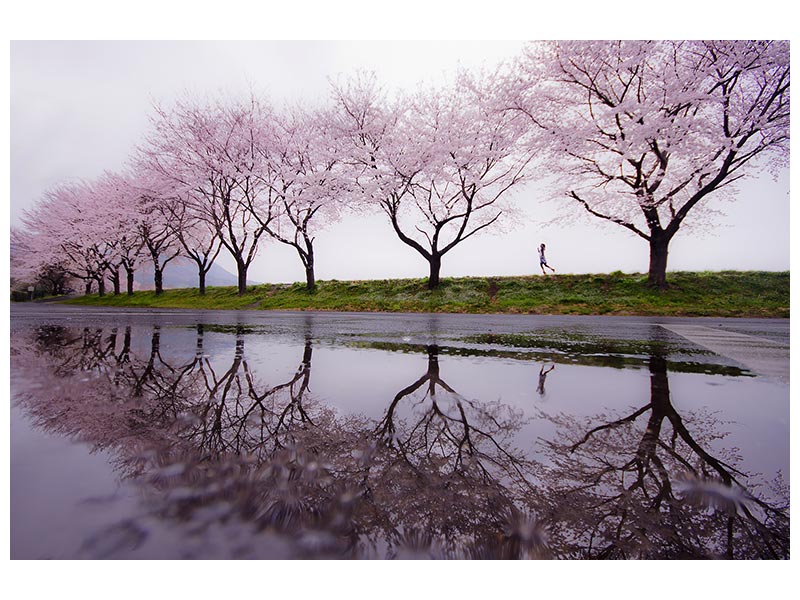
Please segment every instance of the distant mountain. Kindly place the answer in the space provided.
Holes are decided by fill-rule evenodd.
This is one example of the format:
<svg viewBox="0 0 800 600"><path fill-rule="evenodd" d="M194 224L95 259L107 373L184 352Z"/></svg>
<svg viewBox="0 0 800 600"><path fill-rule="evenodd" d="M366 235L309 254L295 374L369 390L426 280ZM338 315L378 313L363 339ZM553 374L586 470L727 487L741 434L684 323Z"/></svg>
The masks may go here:
<svg viewBox="0 0 800 600"><path fill-rule="evenodd" d="M168 263L163 273L163 282L164 288L195 288L199 286L197 267L194 263L184 262L177 263L173 261ZM206 286L237 286L237 276L215 263L206 275ZM143 263L134 273L134 289L149 290L154 289L153 274L153 268L151 264ZM262 283L248 279L246 285L257 285Z"/></svg>

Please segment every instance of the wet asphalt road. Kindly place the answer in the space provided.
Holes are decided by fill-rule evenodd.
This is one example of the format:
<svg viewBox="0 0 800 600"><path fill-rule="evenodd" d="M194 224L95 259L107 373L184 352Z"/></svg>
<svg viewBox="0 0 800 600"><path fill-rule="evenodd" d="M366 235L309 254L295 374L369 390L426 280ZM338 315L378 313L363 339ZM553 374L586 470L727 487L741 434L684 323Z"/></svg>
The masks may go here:
<svg viewBox="0 0 800 600"><path fill-rule="evenodd" d="M684 345L688 348L704 348L758 373L789 382L789 359L790 319L689 318L665 317L503 315L314 312L308 311L197 311L174 309L120 309L76 307L52 304L25 303L11 305L11 336L15 329L48 324L79 326L159 325L165 327L204 324L251 327L266 335L311 336L320 340L338 341L342 338L397 340L417 344L451 343L467 336L478 334L518 334L577 335L599 339L642 341L658 339Z"/></svg>

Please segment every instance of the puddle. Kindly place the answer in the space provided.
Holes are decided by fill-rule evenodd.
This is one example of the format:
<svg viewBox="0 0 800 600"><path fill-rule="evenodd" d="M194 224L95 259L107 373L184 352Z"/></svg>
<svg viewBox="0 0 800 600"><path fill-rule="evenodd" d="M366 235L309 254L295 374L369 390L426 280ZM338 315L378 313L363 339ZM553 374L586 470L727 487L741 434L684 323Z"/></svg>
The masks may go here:
<svg viewBox="0 0 800 600"><path fill-rule="evenodd" d="M149 320L145 317L63 324L30 318L15 325L12 337L11 558L789 558L789 385L755 375L654 326L593 335L581 327L497 332L499 320L472 318L457 330L440 317L384 327L373 317L318 316L266 322ZM71 473L71 485L63 485L63 473Z"/></svg>

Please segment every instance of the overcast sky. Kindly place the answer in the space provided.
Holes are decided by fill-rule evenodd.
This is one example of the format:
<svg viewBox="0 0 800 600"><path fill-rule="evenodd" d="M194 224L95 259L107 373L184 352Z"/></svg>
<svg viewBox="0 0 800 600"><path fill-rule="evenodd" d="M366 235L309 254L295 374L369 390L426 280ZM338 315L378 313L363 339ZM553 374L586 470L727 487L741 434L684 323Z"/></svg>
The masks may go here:
<svg viewBox="0 0 800 600"><path fill-rule="evenodd" d="M285 100L327 98L329 78L361 69L374 70L388 86L411 87L421 80L433 81L461 66L472 67L512 57L524 45L520 42L322 42L290 41L254 42L11 42L11 225L18 225L22 210L32 206L49 186L72 179L97 177L104 169L120 169L145 129L152 101L168 103L182 93L244 92L252 87L278 104ZM541 189L531 185L513 194L524 215L511 230L473 237L443 258L442 276L531 274L538 270L536 246L545 241L550 263L561 273L645 272L649 263L647 243L618 226L600 223L588 217L579 222L551 224L556 206ZM786 171L776 181L768 174L742 184L736 202L719 205L724 211L710 232L680 232L672 242L669 270L789 270L789 177ZM426 276L427 264L417 253L400 242L383 217L349 217L317 236L317 279L358 279ZM303 280L303 270L294 250L275 243L264 244L249 275L252 280L275 282ZM231 268L231 261L223 256L222 264Z"/></svg>

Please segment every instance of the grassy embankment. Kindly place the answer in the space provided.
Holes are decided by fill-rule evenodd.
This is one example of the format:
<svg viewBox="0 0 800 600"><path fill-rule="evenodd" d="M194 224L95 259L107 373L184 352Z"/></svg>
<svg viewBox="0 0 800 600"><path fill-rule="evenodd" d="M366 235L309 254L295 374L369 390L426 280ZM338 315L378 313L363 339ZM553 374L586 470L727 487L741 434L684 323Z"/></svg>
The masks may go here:
<svg viewBox="0 0 800 600"><path fill-rule="evenodd" d="M615 273L604 275L568 275L483 278L477 277L443 279L440 289L427 291L425 279L350 281L319 281L316 292L308 293L303 284L249 286L246 295L238 296L234 287L211 287L203 297L194 289L166 290L160 297L151 292L137 292L133 295L84 296L67 302L81 305L209 309L260 309L418 312L569 314L597 314L687 316L789 317L789 272L677 272L668 274L669 289L659 292L647 287L645 275Z"/></svg>

